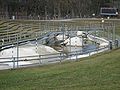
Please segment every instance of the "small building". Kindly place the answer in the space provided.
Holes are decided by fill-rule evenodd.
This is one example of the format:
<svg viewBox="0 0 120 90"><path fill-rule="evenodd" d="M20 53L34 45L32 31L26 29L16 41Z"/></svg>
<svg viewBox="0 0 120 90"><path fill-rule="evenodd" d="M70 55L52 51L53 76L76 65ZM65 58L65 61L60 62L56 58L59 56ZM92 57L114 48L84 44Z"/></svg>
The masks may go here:
<svg viewBox="0 0 120 90"><path fill-rule="evenodd" d="M101 7L100 12L101 17L118 17L119 13L118 14L118 9L117 8L109 7Z"/></svg>

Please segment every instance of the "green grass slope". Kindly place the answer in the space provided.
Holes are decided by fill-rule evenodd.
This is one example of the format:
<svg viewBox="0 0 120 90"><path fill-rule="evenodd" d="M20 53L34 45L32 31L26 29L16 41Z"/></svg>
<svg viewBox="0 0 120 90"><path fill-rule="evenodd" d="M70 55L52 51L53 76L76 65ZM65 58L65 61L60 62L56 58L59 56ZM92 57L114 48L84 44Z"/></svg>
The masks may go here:
<svg viewBox="0 0 120 90"><path fill-rule="evenodd" d="M108 52L106 52L95 55L92 56L87 58L81 59L79 61L75 62L65 62L61 64L56 64L38 67L26 68L15 70L8 70L0 71L0 90L120 90L120 49L119 49Z"/></svg>

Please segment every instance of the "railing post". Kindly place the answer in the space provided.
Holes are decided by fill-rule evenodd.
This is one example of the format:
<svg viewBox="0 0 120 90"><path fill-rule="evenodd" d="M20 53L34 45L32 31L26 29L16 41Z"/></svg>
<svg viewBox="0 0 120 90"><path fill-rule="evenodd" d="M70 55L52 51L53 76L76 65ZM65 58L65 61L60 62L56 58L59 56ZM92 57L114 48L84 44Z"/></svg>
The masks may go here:
<svg viewBox="0 0 120 90"><path fill-rule="evenodd" d="M39 64L42 64L41 57L41 55L39 55Z"/></svg>
<svg viewBox="0 0 120 90"><path fill-rule="evenodd" d="M77 60L77 50L76 52L76 62Z"/></svg>
<svg viewBox="0 0 120 90"><path fill-rule="evenodd" d="M89 57L90 55L90 51L88 49Z"/></svg>
<svg viewBox="0 0 120 90"><path fill-rule="evenodd" d="M60 64L62 60L62 56L60 52Z"/></svg>
<svg viewBox="0 0 120 90"><path fill-rule="evenodd" d="M97 47L97 54L99 50L99 47Z"/></svg>
<svg viewBox="0 0 120 90"><path fill-rule="evenodd" d="M112 45L112 41L109 41L109 49L112 50L113 49Z"/></svg>
<svg viewBox="0 0 120 90"><path fill-rule="evenodd" d="M118 40L116 38L115 43L115 48L118 48L119 44Z"/></svg>
<svg viewBox="0 0 120 90"><path fill-rule="evenodd" d="M15 57L13 57L13 69L15 69Z"/></svg>
<svg viewBox="0 0 120 90"><path fill-rule="evenodd" d="M68 57L70 57L69 60L71 60L71 55L72 57L71 53L72 52L68 53Z"/></svg>

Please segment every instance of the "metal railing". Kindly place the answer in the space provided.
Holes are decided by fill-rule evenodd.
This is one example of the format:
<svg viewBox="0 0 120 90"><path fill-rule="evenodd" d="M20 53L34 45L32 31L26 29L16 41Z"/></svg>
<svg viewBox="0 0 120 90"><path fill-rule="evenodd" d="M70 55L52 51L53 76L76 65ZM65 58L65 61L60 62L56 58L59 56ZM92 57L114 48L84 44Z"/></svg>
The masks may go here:
<svg viewBox="0 0 120 90"><path fill-rule="evenodd" d="M33 66L42 65L54 63L60 63L67 60L72 60L76 61L81 58L83 57L87 57L97 53L99 53L109 49L109 46L106 47L98 48L90 50L84 51L85 52L81 51L76 51L67 53L67 55L63 53L50 54L42 55L29 56L19 57L12 57L0 58L0 66L3 66L3 67L0 67L0 70L7 69L13 69L25 67L29 67ZM4 68L5 65L6 66L8 67L6 68ZM20 64L22 63L27 63L25 64Z"/></svg>

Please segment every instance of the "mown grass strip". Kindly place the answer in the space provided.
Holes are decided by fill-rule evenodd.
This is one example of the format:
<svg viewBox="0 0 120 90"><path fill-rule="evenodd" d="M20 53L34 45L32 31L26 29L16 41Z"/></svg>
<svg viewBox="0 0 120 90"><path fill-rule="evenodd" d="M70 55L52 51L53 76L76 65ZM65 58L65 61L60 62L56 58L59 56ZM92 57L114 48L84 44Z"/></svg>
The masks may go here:
<svg viewBox="0 0 120 90"><path fill-rule="evenodd" d="M75 62L64 62L61 64L56 64L38 67L26 68L14 70L10 70L0 71L0 90L119 90L120 86L120 57L119 52L120 54L120 49L116 49L118 50L115 50L98 54L93 56L81 59L79 61Z"/></svg>

